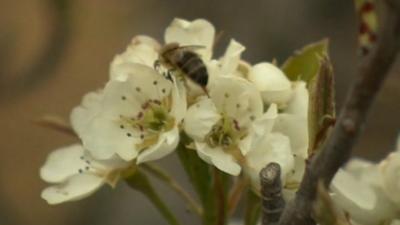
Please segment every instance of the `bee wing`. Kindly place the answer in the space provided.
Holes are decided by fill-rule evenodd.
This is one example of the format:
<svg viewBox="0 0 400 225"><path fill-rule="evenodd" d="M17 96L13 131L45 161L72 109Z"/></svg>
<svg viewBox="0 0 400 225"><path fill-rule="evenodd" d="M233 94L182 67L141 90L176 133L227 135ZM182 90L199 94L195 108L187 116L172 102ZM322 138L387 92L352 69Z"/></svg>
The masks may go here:
<svg viewBox="0 0 400 225"><path fill-rule="evenodd" d="M189 50L193 50L191 51L200 49L204 49L207 47L200 45L188 45L184 46L181 46L176 49Z"/></svg>

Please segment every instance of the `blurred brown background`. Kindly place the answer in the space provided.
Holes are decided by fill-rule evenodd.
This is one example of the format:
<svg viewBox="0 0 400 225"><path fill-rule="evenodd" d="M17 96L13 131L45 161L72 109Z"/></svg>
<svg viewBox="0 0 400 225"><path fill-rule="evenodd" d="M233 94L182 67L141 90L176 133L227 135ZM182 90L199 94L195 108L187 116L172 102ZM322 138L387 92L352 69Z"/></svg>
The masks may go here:
<svg viewBox="0 0 400 225"><path fill-rule="evenodd" d="M325 0L282 0L278 1L258 0L241 1L183 0L88 0L84 1L52 0L0 0L0 7L0 209L0 225L64 225L97 224L102 225L165 224L160 216L143 197L122 184L114 190L108 187L82 201L55 206L50 206L40 198L40 192L46 185L38 177L38 170L49 152L58 147L75 142L71 137L35 126L30 122L44 114L57 114L67 118L72 107L79 104L82 95L102 86L107 81L109 63L115 54L121 52L134 35L147 34L162 40L163 30L174 17L193 19L201 17L209 20L220 30L224 31L224 37L219 44L221 51L232 36L248 48L243 57L253 63L277 58L280 63L295 50L308 43L329 37L331 41L331 55L336 73L337 98L339 108L353 76L356 64L356 25L352 1ZM383 157L393 146L400 127L400 80L399 71L394 71L387 81L370 115L369 122L357 148L357 154L375 160ZM186 212L182 202L166 188L156 183L173 209L182 216L184 224L196 224L194 216ZM178 180L188 186L186 178L172 155L161 161L162 165L178 176Z"/></svg>

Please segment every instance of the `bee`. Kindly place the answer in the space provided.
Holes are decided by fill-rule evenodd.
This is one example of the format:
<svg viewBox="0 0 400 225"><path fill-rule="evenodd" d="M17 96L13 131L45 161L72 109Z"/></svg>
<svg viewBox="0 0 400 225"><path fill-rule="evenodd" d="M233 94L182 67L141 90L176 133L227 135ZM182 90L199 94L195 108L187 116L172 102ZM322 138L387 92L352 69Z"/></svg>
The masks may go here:
<svg viewBox="0 0 400 225"><path fill-rule="evenodd" d="M194 50L198 49L205 48L204 46L198 46L194 45L186 46L181 46L177 43L169 43L162 47L159 53L159 58L154 65L156 69L161 65L165 66L168 70L166 77L171 80L171 73L177 70L181 72L185 76L198 85L207 93L206 88L208 81L208 72L204 62L200 57Z"/></svg>

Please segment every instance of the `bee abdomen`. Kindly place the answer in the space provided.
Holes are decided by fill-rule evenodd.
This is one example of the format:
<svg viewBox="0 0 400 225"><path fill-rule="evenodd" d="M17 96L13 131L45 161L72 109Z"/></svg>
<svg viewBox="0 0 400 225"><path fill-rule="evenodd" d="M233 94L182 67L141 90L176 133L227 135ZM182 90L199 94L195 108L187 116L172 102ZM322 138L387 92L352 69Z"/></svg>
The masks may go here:
<svg viewBox="0 0 400 225"><path fill-rule="evenodd" d="M192 80L196 83L202 86L206 86L208 81L208 73L205 65L201 59L198 55L192 53L189 53L185 54L181 61L182 65L181 63L180 69Z"/></svg>

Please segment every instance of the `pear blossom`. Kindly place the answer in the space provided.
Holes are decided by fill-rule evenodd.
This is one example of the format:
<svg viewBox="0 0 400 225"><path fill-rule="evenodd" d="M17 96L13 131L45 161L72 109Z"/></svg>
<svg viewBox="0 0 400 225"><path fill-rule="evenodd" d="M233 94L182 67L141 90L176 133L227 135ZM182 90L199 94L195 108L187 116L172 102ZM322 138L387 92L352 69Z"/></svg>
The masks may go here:
<svg viewBox="0 0 400 225"><path fill-rule="evenodd" d="M200 158L209 163L214 165L221 170L232 175L237 175L241 172L241 167L246 161L245 157L257 142L268 132L272 129L274 119L277 117L277 110L276 105L271 105L268 110L264 114L261 96L252 84L243 78L230 76L222 76L217 78L210 91L210 98L203 98L189 108L185 117L184 128L185 132L193 139L195 147Z"/></svg>
<svg viewBox="0 0 400 225"><path fill-rule="evenodd" d="M388 157L379 164L379 170L382 175L383 189L387 196L390 196L390 199L396 204L399 209L400 207L400 136L397 141L397 147L396 151L392 152Z"/></svg>
<svg viewBox="0 0 400 225"><path fill-rule="evenodd" d="M308 109L309 95L308 91L306 87L306 83L302 81L298 81L293 83L292 93L291 97L287 103L287 105L279 114L273 129L275 131L283 134L289 137L293 154L294 154L305 159L308 157L308 139L309 141L308 132Z"/></svg>
<svg viewBox="0 0 400 225"><path fill-rule="evenodd" d="M337 207L341 209L349 215L351 220L356 224L375 225L381 224L386 221L390 221L396 217L397 211L390 199L390 197L386 195L382 189L381 175L378 169L378 165L359 159L354 159L349 162L345 169L340 169L333 179L331 186L332 192L332 197Z"/></svg>
<svg viewBox="0 0 400 225"><path fill-rule="evenodd" d="M281 168L281 178L283 186L286 184L287 176L292 173L295 161L290 147L290 141L288 137L279 133L274 133L266 133L264 137L258 142L254 145L252 150L246 155L247 163L244 169L245 172L251 179L253 187L258 191L260 188L260 184L259 175L261 170L267 165L272 162L278 163Z"/></svg>
<svg viewBox="0 0 400 225"><path fill-rule="evenodd" d="M291 97L292 91L292 86L290 81L284 73L278 67L271 63L264 62L254 65L250 70L248 75L248 79L255 84L262 95L263 99L265 103L275 103L281 106L285 106Z"/></svg>
<svg viewBox="0 0 400 225"><path fill-rule="evenodd" d="M158 58L158 52L161 47L159 43L154 39L150 37L143 35L135 36L124 52L115 56L110 66L110 78L113 79L122 80L120 81L126 80L126 76L129 72L130 67L125 65L129 65L132 63L142 64L149 67L153 67L154 63Z"/></svg>
<svg viewBox="0 0 400 225"><path fill-rule="evenodd" d="M43 190L42 197L50 204L57 204L69 201L75 201L87 197L93 193L106 183L114 187L121 175L121 173L129 168L130 163L115 157L105 160L97 160L92 157L89 152L85 150L83 146L79 144L75 144L70 146L60 148L52 152L48 157L44 165L40 170L40 175L43 180L53 184L53 185Z"/></svg>
<svg viewBox="0 0 400 225"><path fill-rule="evenodd" d="M118 75L127 79L124 81L118 80L110 80L101 92L88 94L83 100L82 104L73 110L71 116L71 122L86 149L97 159L108 159L116 155L127 161L134 159L139 163L158 159L172 152L176 147L179 141L179 125L185 115L186 107L186 97L184 88L179 86L179 82L172 82L166 79L152 68L141 64L131 63L124 63L123 66L130 69L121 71Z"/></svg>

